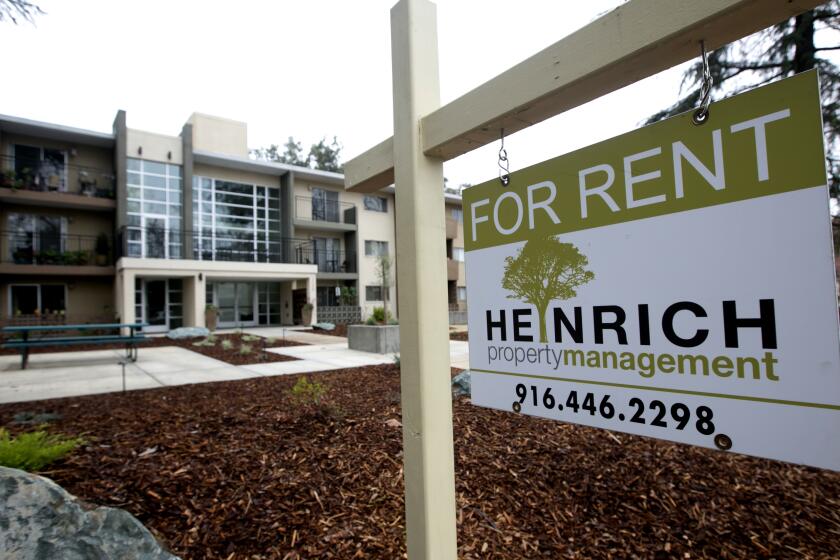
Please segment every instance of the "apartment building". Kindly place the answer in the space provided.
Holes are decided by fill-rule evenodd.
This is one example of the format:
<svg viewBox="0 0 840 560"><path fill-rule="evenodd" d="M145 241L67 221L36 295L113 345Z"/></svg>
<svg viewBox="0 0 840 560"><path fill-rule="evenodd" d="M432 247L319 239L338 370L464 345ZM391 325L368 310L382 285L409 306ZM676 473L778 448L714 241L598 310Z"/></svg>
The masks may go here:
<svg viewBox="0 0 840 560"><path fill-rule="evenodd" d="M106 134L0 115L0 316L5 321L91 322L98 321L147 322L151 331L164 331L181 326L203 326L206 305L218 308L220 327L300 324L306 303L313 305L313 320L352 322L366 318L386 298L394 311L398 297L394 269L392 286L382 289L376 270L379 255L388 254L395 263L395 227L393 188L370 194L344 192L342 174L248 159L246 123L194 113L175 137L128 128L125 113L117 113L112 132ZM452 259L457 259L458 239L453 232Z"/></svg>
<svg viewBox="0 0 840 560"><path fill-rule="evenodd" d="M453 194L445 193L446 244L447 266L447 281L448 299L450 312L466 312L466 280L464 260L463 214L461 197ZM450 313L450 322L466 322L465 314L461 313L459 321L452 321L456 314Z"/></svg>

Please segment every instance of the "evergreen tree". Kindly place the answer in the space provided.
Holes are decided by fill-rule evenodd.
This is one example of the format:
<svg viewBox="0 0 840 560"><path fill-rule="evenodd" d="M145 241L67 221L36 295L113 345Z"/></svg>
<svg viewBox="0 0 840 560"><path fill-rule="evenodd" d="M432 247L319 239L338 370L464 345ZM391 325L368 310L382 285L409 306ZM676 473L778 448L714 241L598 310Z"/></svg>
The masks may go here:
<svg viewBox="0 0 840 560"><path fill-rule="evenodd" d="M833 0L734 43L724 46L708 55L709 68L713 81L713 99L732 94L814 68L819 69L823 110L823 118L828 155L829 177L832 196L840 196L840 158L838 151L840 140L840 68L819 54L826 51L840 50L840 45L817 45L817 37L837 36L824 31L840 31L840 0ZM672 106L649 117L646 125L698 107L703 73L702 61L698 61L684 73L681 90L689 92Z"/></svg>
<svg viewBox="0 0 840 560"><path fill-rule="evenodd" d="M340 155L341 147L335 135L331 143L327 145L326 138L322 138L318 143L312 145L308 156L315 169L326 171L339 172L343 172L343 168L339 161Z"/></svg>

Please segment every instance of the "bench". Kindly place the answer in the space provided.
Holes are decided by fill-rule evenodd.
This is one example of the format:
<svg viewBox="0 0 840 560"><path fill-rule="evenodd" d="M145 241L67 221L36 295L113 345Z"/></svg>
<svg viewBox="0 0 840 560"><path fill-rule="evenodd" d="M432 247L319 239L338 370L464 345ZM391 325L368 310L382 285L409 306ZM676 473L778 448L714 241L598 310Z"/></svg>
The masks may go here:
<svg viewBox="0 0 840 560"><path fill-rule="evenodd" d="M137 360L138 343L148 340L140 331L146 324L142 323L126 324L99 323L95 324L60 325L38 326L17 326L3 327L0 331L6 335L20 335L20 338L9 339L1 347L5 349L19 349L21 354L21 369L26 369L31 348L70 346L82 344L124 344L127 359L133 362ZM42 336L38 338L30 338L30 334L43 334L64 331L120 330L127 329L130 334L88 335L56 337Z"/></svg>

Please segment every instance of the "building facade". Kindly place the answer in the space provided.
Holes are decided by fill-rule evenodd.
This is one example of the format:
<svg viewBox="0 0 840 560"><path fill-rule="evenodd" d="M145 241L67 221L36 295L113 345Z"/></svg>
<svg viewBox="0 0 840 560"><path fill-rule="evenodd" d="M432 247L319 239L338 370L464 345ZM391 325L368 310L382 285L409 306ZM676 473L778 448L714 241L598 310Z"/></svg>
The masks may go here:
<svg viewBox="0 0 840 560"><path fill-rule="evenodd" d="M115 117L112 134L105 134L0 115L0 314L6 322L86 322L99 321L146 322L150 331L164 331L181 326L204 326L206 306L216 306L221 327L300 324L305 304L313 306L313 320L356 322L364 319L387 298L393 314L397 307L394 188L370 194L344 192L342 174L248 159L246 123L194 113L176 137L127 128L125 111ZM382 287L377 270L380 254L392 257L391 285ZM464 250L455 233L447 245L453 261Z"/></svg>

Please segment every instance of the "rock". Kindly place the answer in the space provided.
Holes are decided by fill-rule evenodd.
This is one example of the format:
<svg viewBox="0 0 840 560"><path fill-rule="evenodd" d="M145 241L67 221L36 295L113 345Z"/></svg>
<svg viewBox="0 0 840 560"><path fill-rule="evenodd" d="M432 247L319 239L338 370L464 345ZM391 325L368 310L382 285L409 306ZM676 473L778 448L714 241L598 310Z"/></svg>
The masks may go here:
<svg viewBox="0 0 840 560"><path fill-rule="evenodd" d="M324 322L319 322L321 323L316 323L311 326L315 330L321 330L330 331L334 330L336 326L334 323Z"/></svg>
<svg viewBox="0 0 840 560"><path fill-rule="evenodd" d="M210 335L210 331L206 328L202 327L182 327L171 330L167 333L167 337L174 340L199 337L206 337Z"/></svg>
<svg viewBox="0 0 840 560"><path fill-rule="evenodd" d="M14 415L12 423L24 425L38 425L61 420L62 416L60 414L48 412L44 412L38 413L30 411L24 411Z"/></svg>
<svg viewBox="0 0 840 560"><path fill-rule="evenodd" d="M105 507L89 509L51 480L19 470L0 467L0 549L4 560L22 560L60 559L65 560L111 559L130 560L178 560L178 558L165 551L146 528L132 515L121 509Z"/></svg>
<svg viewBox="0 0 840 560"><path fill-rule="evenodd" d="M394 428L398 428L402 427L402 425L400 421L392 418L386 421L385 424L390 427Z"/></svg>
<svg viewBox="0 0 840 560"><path fill-rule="evenodd" d="M471 395L471 375L469 370L464 370L452 379L453 396L467 396Z"/></svg>

